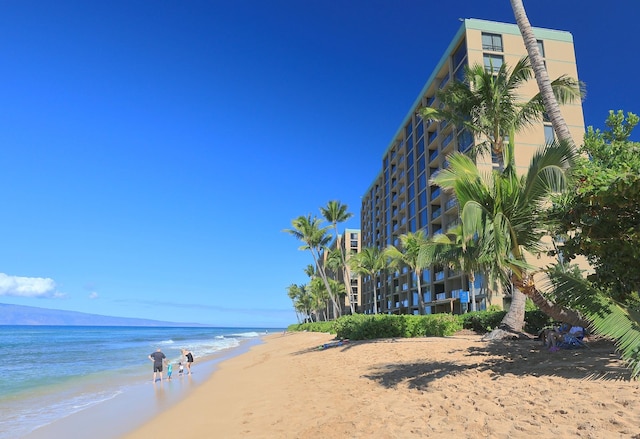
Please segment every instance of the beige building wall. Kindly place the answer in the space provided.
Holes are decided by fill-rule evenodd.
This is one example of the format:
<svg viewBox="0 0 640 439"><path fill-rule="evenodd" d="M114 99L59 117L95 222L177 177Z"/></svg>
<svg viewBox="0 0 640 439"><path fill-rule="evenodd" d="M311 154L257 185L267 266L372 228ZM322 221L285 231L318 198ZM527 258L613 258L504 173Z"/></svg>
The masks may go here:
<svg viewBox="0 0 640 439"><path fill-rule="evenodd" d="M362 245L381 248L399 244L398 238L401 234L422 229L430 235L441 233L459 221L457 205L454 197L428 184L429 180L447 165L447 156L454 151L467 151L470 145L469 137L446 122L423 121L415 113L424 106L437 106L436 91L455 78L461 78L462 65L484 64L485 57L498 58L512 66L527 53L516 25L480 20L466 19L448 47L399 127L382 158L382 169L362 198L361 221ZM387 313L418 313L417 280L407 269L394 273L384 273L375 279L367 278L363 285L362 303L364 312L371 312L373 301L373 283L379 289L377 301L379 311ZM459 300L460 294L468 288L468 281L463 273L444 267L432 267L424 273L421 281L423 294L429 312L464 312L466 308ZM577 79L577 69L572 35L566 32L546 29L533 29L543 48L545 63L552 80L564 74ZM517 133L515 139L517 168L523 171L527 169L532 156L545 142L545 136L550 134L550 123L540 121L529 128ZM560 107L577 145L581 144L584 131L584 120L581 102ZM484 289L478 297L485 307L491 304L508 305L501 291ZM533 78L522 90L522 100L528 99L539 91ZM540 266L547 266L552 260L544 257L528 259ZM495 36L496 44L483 44L483 34ZM480 158L478 163L491 170L490 157Z"/></svg>

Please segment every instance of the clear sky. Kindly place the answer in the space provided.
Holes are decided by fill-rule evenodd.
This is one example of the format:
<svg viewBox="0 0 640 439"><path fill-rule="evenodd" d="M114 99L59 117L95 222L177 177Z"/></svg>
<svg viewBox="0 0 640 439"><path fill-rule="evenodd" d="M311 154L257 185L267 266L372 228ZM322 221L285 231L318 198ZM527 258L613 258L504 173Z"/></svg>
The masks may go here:
<svg viewBox="0 0 640 439"><path fill-rule="evenodd" d="M360 198L381 169L381 156L460 25L459 17L515 22L508 0L462 0L451 2L355 0L343 1L292 0L182 1L169 0L73 1L0 0L0 198L4 207L0 217L0 302L109 315L228 326L282 327L297 321L285 289L289 284L308 282L303 270L313 260L285 230L297 215L314 214L332 198L347 204L355 217L342 227L359 228ZM601 128L610 108L639 113L640 91L633 77L638 70L636 34L640 5L636 0L600 1L537 0L525 2L532 25L570 31L574 36L580 79L586 83L588 95L584 103L585 124Z"/></svg>

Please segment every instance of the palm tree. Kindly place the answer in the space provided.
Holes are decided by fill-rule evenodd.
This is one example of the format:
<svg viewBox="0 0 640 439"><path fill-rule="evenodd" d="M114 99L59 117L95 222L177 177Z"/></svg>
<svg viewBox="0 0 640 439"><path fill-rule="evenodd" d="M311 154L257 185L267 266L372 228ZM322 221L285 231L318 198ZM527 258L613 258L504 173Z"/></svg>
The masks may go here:
<svg viewBox="0 0 640 439"><path fill-rule="evenodd" d="M532 28L527 16L522 0L510 0L514 15L528 53L534 73L536 81L546 109L547 114L555 132L559 139L569 143L575 149L575 143L572 138L568 127L561 113L559 105L550 80Z"/></svg>
<svg viewBox="0 0 640 439"><path fill-rule="evenodd" d="M427 236L423 230L419 230L416 232L410 232L400 235L401 250L392 245L386 248L384 253L390 260L389 266L393 268L397 268L402 265L409 267L415 274L417 281L417 289L419 305L419 311L422 316L425 312L425 304L421 289L421 278L423 270L429 266L430 262L420 256L420 250L428 240Z"/></svg>
<svg viewBox="0 0 640 439"><path fill-rule="evenodd" d="M358 253L349 258L348 263L351 270L355 273L361 276L370 276L373 284L373 310L374 314L378 314L377 301L376 276L387 267L388 258L385 255L378 247L365 247Z"/></svg>
<svg viewBox="0 0 640 439"><path fill-rule="evenodd" d="M449 230L445 233L434 236L422 247L423 257L432 262L450 266L456 269L462 270L468 277L471 284L471 297L472 311L476 311L476 300L475 281L476 273L483 271L484 267L489 264L491 255L482 245L485 241L478 232L469 237L464 236L462 226L458 225Z"/></svg>
<svg viewBox="0 0 640 439"><path fill-rule="evenodd" d="M320 321L320 315L323 315L325 322L327 319L327 314L329 299L328 291L320 277L314 277L307 287L310 298L311 307L316 316L316 321Z"/></svg>
<svg viewBox="0 0 640 439"><path fill-rule="evenodd" d="M329 285L326 274L323 267L319 262L321 252L325 249L331 238L327 233L327 227L321 227L321 220L314 216L308 215L306 216L300 216L292 220L292 229L283 230L304 243L305 244L298 249L310 251L314 260L315 265L328 293L333 305L334 311L334 316L340 316L341 310Z"/></svg>
<svg viewBox="0 0 640 439"><path fill-rule="evenodd" d="M301 288L295 284L291 284L287 289L288 296L292 301L293 306L295 311L296 311L296 315L298 323L300 323L300 311L298 308L298 300L301 295Z"/></svg>
<svg viewBox="0 0 640 439"><path fill-rule="evenodd" d="M575 311L562 307L558 307L541 295L533 282L531 272L534 268L525 261L525 253L537 254L544 249L540 240L545 232L543 225L543 204L547 202L551 193L563 189L565 183L565 172L569 169L575 154L574 149L565 142L556 142L537 152L532 159L527 173L521 177L516 175L512 148L508 148L506 156L509 163L503 172L494 171L490 174L481 174L474 162L464 154L454 153L449 157L450 167L440 173L433 179L434 183L445 189L454 191L460 206L464 236L473 236L477 233L485 242L481 245L492 253L490 271L500 274L504 284L510 281L515 285L514 298L523 302L526 294L544 312L555 318L569 323L585 325L585 320ZM512 331L520 332L524 325L524 304L512 303L516 310L507 314L501 324ZM525 294L519 297L518 290Z"/></svg>
<svg viewBox="0 0 640 439"><path fill-rule="evenodd" d="M447 120L459 128L465 128L479 140L474 147L473 156L491 151L497 158L500 170L504 168L504 151L505 139L512 143L517 132L541 120L545 109L541 95L537 94L528 101L523 101L518 92L524 84L534 76L528 58L524 57L517 62L511 70L504 62L497 71L487 70L483 65L477 64L471 67L465 67L465 76L462 82L455 80L437 92L438 99L444 104L442 108L424 107L419 112L423 119L440 121ZM566 76L562 76L551 83L552 90L560 103L569 103L580 97L580 90L577 81Z"/></svg>
<svg viewBox="0 0 640 439"><path fill-rule="evenodd" d="M342 273L346 291L351 291L350 279L346 263L346 257L341 244L338 229L338 223L342 223L350 219L353 215L347 211L348 207L338 201L333 200L328 202L326 207L321 207L320 209L322 214L326 221L330 223L335 233L335 241L336 247L339 251L341 266L337 267ZM353 294L350 294L349 299L349 305L351 309L351 313L355 315L355 310Z"/></svg>

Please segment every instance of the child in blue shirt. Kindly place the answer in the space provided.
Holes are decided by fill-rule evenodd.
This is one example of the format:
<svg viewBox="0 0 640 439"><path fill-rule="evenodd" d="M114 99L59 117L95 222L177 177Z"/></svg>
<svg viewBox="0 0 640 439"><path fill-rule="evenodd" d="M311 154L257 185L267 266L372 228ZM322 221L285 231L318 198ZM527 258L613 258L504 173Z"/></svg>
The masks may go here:
<svg viewBox="0 0 640 439"><path fill-rule="evenodd" d="M171 380L172 372L172 365L170 362L167 367L167 371L168 379Z"/></svg>

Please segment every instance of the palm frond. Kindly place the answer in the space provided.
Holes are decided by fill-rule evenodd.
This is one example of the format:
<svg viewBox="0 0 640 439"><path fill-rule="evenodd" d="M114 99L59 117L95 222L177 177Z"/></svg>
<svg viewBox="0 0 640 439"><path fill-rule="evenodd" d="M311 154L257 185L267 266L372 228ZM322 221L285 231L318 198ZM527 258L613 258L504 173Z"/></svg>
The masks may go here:
<svg viewBox="0 0 640 439"><path fill-rule="evenodd" d="M591 329L594 333L614 340L622 358L631 370L632 376L636 378L640 376L640 312L622 305L614 301L608 296L584 279L574 277L567 273L558 272L551 275L552 281L547 286L560 304L580 310L587 320L591 321Z"/></svg>

